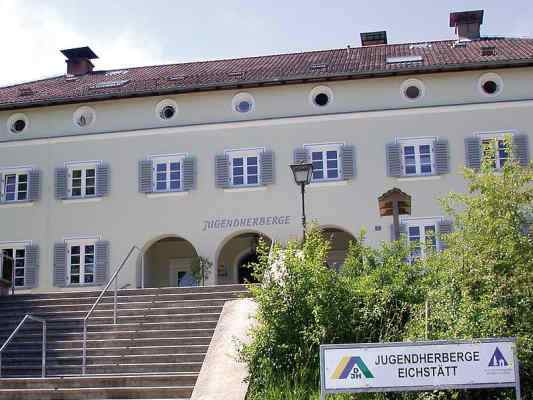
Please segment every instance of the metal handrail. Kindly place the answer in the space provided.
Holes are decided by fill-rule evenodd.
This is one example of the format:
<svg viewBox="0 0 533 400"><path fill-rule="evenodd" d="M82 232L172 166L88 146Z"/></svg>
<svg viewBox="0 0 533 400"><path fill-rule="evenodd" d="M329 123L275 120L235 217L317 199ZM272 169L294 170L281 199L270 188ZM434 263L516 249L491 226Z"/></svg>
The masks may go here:
<svg viewBox="0 0 533 400"><path fill-rule="evenodd" d="M86 315L83 320L83 340L82 363L82 375L85 375L86 371L86 364L87 342L87 328L88 320L96 307L99 303L102 298L113 282L115 283L114 288L113 313L113 324L117 324L117 301L118 281L117 279L120 272L124 266L135 250L143 254L142 250L134 244L131 248L127 255L119 266L115 271L110 279ZM141 263L145 262L144 261L144 257L141 257ZM143 266L141 266L141 270L144 270Z"/></svg>
<svg viewBox="0 0 533 400"><path fill-rule="evenodd" d="M16 335L26 321L30 319L43 323L42 336L42 377L44 378L46 374L46 322L43 318L36 317L30 314L26 314L21 321L8 338L4 343L0 349L0 378L2 375L2 353L7 346L12 340Z"/></svg>
<svg viewBox="0 0 533 400"><path fill-rule="evenodd" d="M2 267L3 265L3 258L5 258L11 261L12 265L12 272L11 287L12 295L16 294L15 293L15 260L14 258L0 252L0 262L2 262Z"/></svg>

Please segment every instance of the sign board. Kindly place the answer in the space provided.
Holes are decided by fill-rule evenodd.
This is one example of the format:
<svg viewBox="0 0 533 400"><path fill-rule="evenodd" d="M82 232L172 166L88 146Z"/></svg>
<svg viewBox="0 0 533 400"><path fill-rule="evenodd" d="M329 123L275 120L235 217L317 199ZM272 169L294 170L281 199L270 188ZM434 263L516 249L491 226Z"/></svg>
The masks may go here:
<svg viewBox="0 0 533 400"><path fill-rule="evenodd" d="M442 341L324 345L320 346L321 378L321 389L322 395L341 392L355 392L418 391L457 388L482 388L515 387L519 398L519 372L514 338L495 338L470 341Z"/></svg>

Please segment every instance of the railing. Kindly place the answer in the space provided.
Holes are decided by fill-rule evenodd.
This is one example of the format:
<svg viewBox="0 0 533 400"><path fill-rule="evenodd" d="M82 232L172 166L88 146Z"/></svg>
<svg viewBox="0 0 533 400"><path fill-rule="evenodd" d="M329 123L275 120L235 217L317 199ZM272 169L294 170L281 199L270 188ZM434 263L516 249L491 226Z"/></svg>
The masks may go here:
<svg viewBox="0 0 533 400"><path fill-rule="evenodd" d="M4 258L10 260L12 265L12 270L11 287L12 295L16 294L15 293L15 259L7 255L2 252L0 252L0 262L2 266L2 272L3 270L3 260Z"/></svg>
<svg viewBox="0 0 533 400"><path fill-rule="evenodd" d="M113 324L117 324L117 301L118 297L117 293L118 289L118 281L117 279L120 272L124 266L135 250L142 254L142 250L136 246L132 246L130 250L127 255L119 266L115 271L105 287L101 292L99 296L91 308L86 315L83 320L83 339L82 362L82 375L85 375L86 371L87 336L87 329L88 321L90 317L94 310L101 300L113 282L115 283L114 287L113 310ZM144 263L144 257L141 257L141 263ZM141 271L144 271L144 265L141 266Z"/></svg>
<svg viewBox="0 0 533 400"><path fill-rule="evenodd" d="M4 343L0 349L0 378L2 375L2 353L4 350L13 339L26 321L30 319L43 323L42 334L42 377L44 378L46 374L46 321L41 318L33 316L30 314L26 314L21 321L8 338Z"/></svg>

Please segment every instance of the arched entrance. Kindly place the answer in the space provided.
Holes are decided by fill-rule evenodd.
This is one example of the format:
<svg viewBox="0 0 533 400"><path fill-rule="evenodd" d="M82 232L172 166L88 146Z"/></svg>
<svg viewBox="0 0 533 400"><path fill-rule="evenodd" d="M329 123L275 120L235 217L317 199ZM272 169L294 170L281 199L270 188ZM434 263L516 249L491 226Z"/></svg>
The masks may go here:
<svg viewBox="0 0 533 400"><path fill-rule="evenodd" d="M327 262L329 266L338 270L341 267L345 260L349 249L350 242L356 241L356 238L350 233L340 228L334 227L324 227L322 230L324 236L330 243L330 250L327 257Z"/></svg>
<svg viewBox="0 0 533 400"><path fill-rule="evenodd" d="M218 254L217 267L217 284L225 284L244 283L248 282L253 283L256 281L253 275L253 271L250 265L258 261L257 249L260 239L265 240L269 245L272 241L263 234L256 232L245 232L229 238L222 246Z"/></svg>
<svg viewBox="0 0 533 400"><path fill-rule="evenodd" d="M172 236L168 236L157 240L148 246L144 253L144 265L143 278L144 287L150 288L157 287L176 287L197 286L198 282L194 278L191 269L192 261L197 257L197 253L193 245L188 241L180 237Z"/></svg>

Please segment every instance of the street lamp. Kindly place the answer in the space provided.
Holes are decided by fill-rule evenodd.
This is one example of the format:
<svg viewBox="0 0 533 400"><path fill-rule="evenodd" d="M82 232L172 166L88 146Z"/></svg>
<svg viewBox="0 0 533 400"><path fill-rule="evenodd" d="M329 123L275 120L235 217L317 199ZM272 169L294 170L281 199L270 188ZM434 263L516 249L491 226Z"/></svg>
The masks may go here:
<svg viewBox="0 0 533 400"><path fill-rule="evenodd" d="M302 209L302 215L303 237L303 241L305 241L306 231L306 226L305 203L305 186L311 182L313 167L312 163L299 162L301 163L291 164L290 167L293 173L295 183L301 187Z"/></svg>

